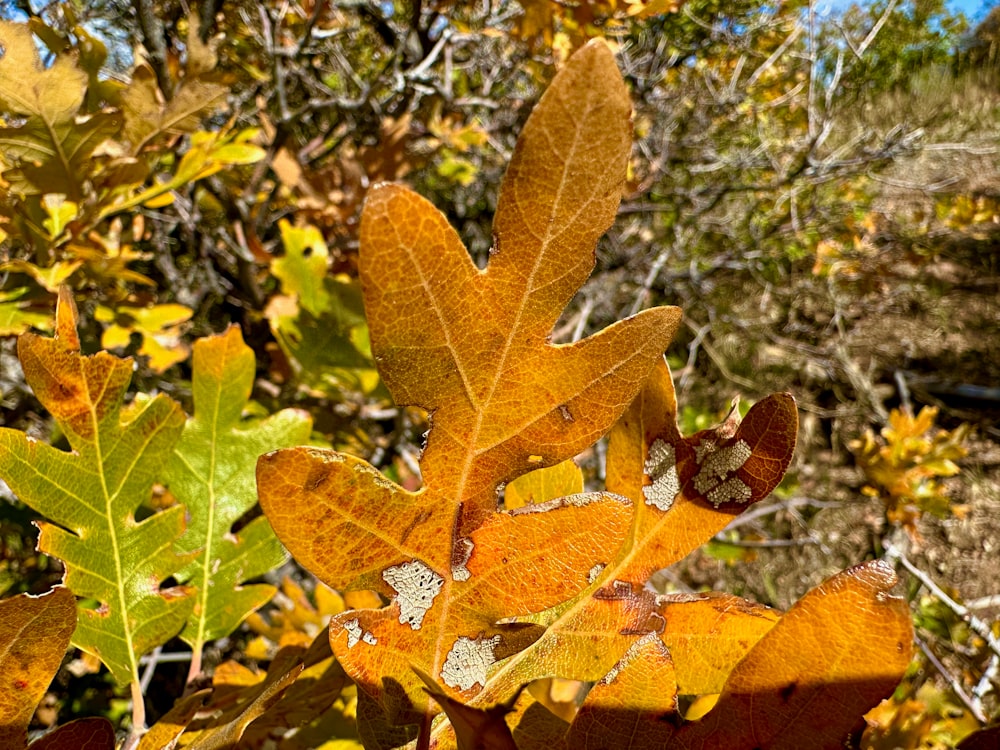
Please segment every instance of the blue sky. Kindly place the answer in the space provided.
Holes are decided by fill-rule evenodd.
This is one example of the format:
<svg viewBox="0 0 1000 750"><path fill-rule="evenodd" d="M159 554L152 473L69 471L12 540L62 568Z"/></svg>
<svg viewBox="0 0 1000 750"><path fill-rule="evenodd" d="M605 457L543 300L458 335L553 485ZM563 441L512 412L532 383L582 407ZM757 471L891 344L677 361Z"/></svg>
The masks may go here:
<svg viewBox="0 0 1000 750"><path fill-rule="evenodd" d="M981 20L988 13L991 8L997 4L995 0L951 0L947 4L949 8L955 11L962 11L970 20L975 21Z"/></svg>
<svg viewBox="0 0 1000 750"><path fill-rule="evenodd" d="M953 11L962 11L973 22L980 21L999 0L949 0L946 5ZM845 8L856 2L864 6L864 0L829 0L821 1L817 5L821 8L825 5L834 10Z"/></svg>

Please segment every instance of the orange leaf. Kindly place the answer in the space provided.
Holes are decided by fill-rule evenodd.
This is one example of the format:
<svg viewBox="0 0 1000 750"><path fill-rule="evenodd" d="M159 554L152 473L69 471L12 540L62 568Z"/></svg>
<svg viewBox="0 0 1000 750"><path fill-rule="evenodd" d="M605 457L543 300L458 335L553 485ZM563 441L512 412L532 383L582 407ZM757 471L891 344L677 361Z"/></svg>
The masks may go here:
<svg viewBox="0 0 1000 750"><path fill-rule="evenodd" d="M698 748L717 745L719 738L725 738L724 746L733 750L757 748L837 748L861 720L863 714L894 690L909 663L912 647L912 629L908 604L890 592L899 580L889 565L873 560L836 575L799 600L733 670L715 708L699 721L683 727L676 738L678 748Z"/></svg>
<svg viewBox="0 0 1000 750"><path fill-rule="evenodd" d="M726 679L733 668L780 619L779 612L732 595L717 593L691 595L681 594L658 597L657 609L664 619L660 638L669 649L676 673L679 693L687 695L701 695L721 692Z"/></svg>
<svg viewBox="0 0 1000 750"><path fill-rule="evenodd" d="M614 218L623 186L630 132L628 95L607 46L594 43L577 54L557 76L524 128L502 188L494 226L496 242L487 270L478 270L445 217L424 199L400 185L384 185L371 190L362 220L359 268L375 360L397 403L418 405L432 412L432 426L421 462L424 489L411 493L389 481L364 461L330 451L302 448L276 452L260 459L257 476L261 505L288 550L323 581L336 588L372 588L391 600L389 608L346 612L330 621L330 642L340 663L380 709L364 708L367 722L420 723L426 726L434 710L410 666L423 670L454 698L466 699L480 690L493 663L528 646L542 631L538 625L497 623L504 618L537 613L574 596L611 562L631 523L632 507L625 499L605 494L580 495L498 514L497 487L525 473L570 458L606 433L636 395L675 332L680 314L673 307L649 310L572 345L553 345L548 339L561 312L593 268L595 243Z"/></svg>
<svg viewBox="0 0 1000 750"><path fill-rule="evenodd" d="M507 717L507 722L519 750L567 750L566 736L569 724L555 715L542 704L533 698L528 690L523 690L518 697L512 711Z"/></svg>
<svg viewBox="0 0 1000 750"><path fill-rule="evenodd" d="M601 679L624 654L637 636L654 630L670 640L654 600L641 590L652 572L670 566L712 537L748 504L762 499L778 484L793 454L798 420L793 400L786 394L771 396L754 405L741 425L729 420L718 428L683 439L676 423L677 406L669 370L661 358L641 393L610 434L606 483L609 490L633 499L635 514L627 541L613 563L601 571L591 587L548 622L547 636L500 667L473 702L505 700L518 686L539 677L554 675L575 680L594 681ZM743 617L738 607L728 607L718 618L737 617L728 636L730 645L744 640L743 652L757 640L772 621ZM744 486L742 501L720 501L717 508L709 499L714 489ZM735 652L723 648L721 652L736 660ZM734 662L718 664L727 672Z"/></svg>
<svg viewBox="0 0 1000 750"><path fill-rule="evenodd" d="M666 646L654 632L636 641L610 672L594 686L571 727L567 739L570 747L590 749L620 747L664 747L681 722L677 709L677 686L673 662Z"/></svg>
<svg viewBox="0 0 1000 750"><path fill-rule="evenodd" d="M27 728L38 704L58 669L69 643L76 624L76 609L75 598L68 588L58 587L38 598L24 594L0 602L0 747L25 747L27 743Z"/></svg>
<svg viewBox="0 0 1000 750"><path fill-rule="evenodd" d="M418 671L418 675L425 685L425 689L431 697L442 706L448 717L455 732L458 750L519 750L503 717L512 711L513 700L510 705L502 704L487 708L472 708L449 696L425 673Z"/></svg>
<svg viewBox="0 0 1000 750"><path fill-rule="evenodd" d="M621 195L630 143L630 102L612 55L603 43L584 47L559 73L525 125L502 186L494 223L495 244L486 270L477 269L446 217L420 196L399 185L383 185L370 191L362 218L359 269L371 333L372 348L380 373L398 403L420 406L433 413L433 424L421 464L425 484L464 504L461 530L468 531L496 509L495 487L528 471L572 457L604 434L625 409L672 338L680 319L677 308L650 309L573 345L557 346L547 340L564 307L593 270L595 243L613 220Z"/></svg>
<svg viewBox="0 0 1000 750"><path fill-rule="evenodd" d="M137 750L158 750L175 747L177 741L202 707L208 691L201 691L186 696L177 701L169 711L157 721L143 737L138 746Z"/></svg>
<svg viewBox="0 0 1000 750"><path fill-rule="evenodd" d="M384 569L380 588L387 589L394 601L388 609L345 612L330 621L330 638L335 652L349 674L372 695L382 700L392 720L403 720L406 707L393 692L379 684L382 674L408 689L416 683L406 675L411 664L421 668L450 689L453 696L466 699L479 691L494 663L528 646L541 632L536 626L505 626L496 624L502 617L530 613L551 607L588 585L588 572L607 563L608 557L626 536L632 507L615 497L596 493L563 499L493 516L469 537L469 558L461 564L438 572L424 564L420 558ZM430 617L428 611L440 597L444 605ZM419 718L411 713L410 723Z"/></svg>
<svg viewBox="0 0 1000 750"><path fill-rule="evenodd" d="M584 484L582 472L573 460L569 459L554 466L542 468L520 476L504 488L504 507L509 510L535 503L543 502L551 499L584 492Z"/></svg>

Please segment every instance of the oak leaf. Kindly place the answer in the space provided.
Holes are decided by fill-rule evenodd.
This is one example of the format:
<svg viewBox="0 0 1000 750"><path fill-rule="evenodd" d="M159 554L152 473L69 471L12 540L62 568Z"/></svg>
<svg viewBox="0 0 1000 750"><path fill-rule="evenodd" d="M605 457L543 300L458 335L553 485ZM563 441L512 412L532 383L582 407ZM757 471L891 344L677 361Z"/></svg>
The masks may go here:
<svg viewBox="0 0 1000 750"><path fill-rule="evenodd" d="M227 89L222 84L186 78L168 103L159 89L155 74L148 64L142 63L133 70L130 85L121 93L121 103L124 116L123 137L131 146L131 153L136 156L159 138L191 133L197 130L203 119L225 104Z"/></svg>
<svg viewBox="0 0 1000 750"><path fill-rule="evenodd" d="M241 740L250 725L276 704L295 681L303 669L300 663L288 669L272 666L265 679L259 685L255 685L248 691L249 695L241 695L241 701L218 715L213 716L211 726L196 732L192 732L192 740L184 746L192 750L229 750L236 747L242 747Z"/></svg>
<svg viewBox="0 0 1000 750"><path fill-rule="evenodd" d="M535 503L539 503L565 496L582 493L584 489L583 473L573 460L566 460L554 466L542 468L523 475L506 485L504 489L504 507L510 510Z"/></svg>
<svg viewBox="0 0 1000 750"><path fill-rule="evenodd" d="M0 602L0 748L24 748L27 744L27 729L35 710L61 663L73 632L76 620L75 600L71 592L63 587L58 587L43 596L35 597L23 594Z"/></svg>
<svg viewBox="0 0 1000 750"><path fill-rule="evenodd" d="M889 565L877 560L845 571L809 592L775 623L729 671L714 709L697 721L684 721L677 712L678 675L674 663L675 648L668 648L654 632L634 642L615 666L591 691L566 736L568 748L659 747L680 750L720 747L729 750L752 750L756 748L839 748L865 711L893 690L908 665L912 646L912 629L906 600L891 594L898 580Z"/></svg>
<svg viewBox="0 0 1000 750"><path fill-rule="evenodd" d="M703 748L711 737L725 737L725 747L737 750L757 748L840 748L864 713L893 691L908 666L912 650L912 625L906 600L891 593L899 578L885 561L873 561L856 566L832 577L800 599L733 669L714 709L698 722L686 725L676 738L678 748Z"/></svg>
<svg viewBox="0 0 1000 750"><path fill-rule="evenodd" d="M456 736L458 750L518 750L510 729L505 720L505 716L511 712L518 696L514 696L509 705L500 705L483 709L470 707L444 693L431 677L419 671L418 675L425 684L425 689L441 706L448 717Z"/></svg>
<svg viewBox="0 0 1000 750"><path fill-rule="evenodd" d="M0 292L0 336L20 335L30 328L45 330L51 330L53 323L51 314L30 309L31 299L25 297L29 291L27 287L20 287Z"/></svg>
<svg viewBox="0 0 1000 750"><path fill-rule="evenodd" d="M31 743L30 750L116 750L116 736L114 728L109 720L103 717L88 717L72 721L60 726Z"/></svg>
<svg viewBox="0 0 1000 750"><path fill-rule="evenodd" d="M18 339L18 351L26 381L65 434L73 452L63 452L10 428L0 428L0 476L23 502L50 520L40 523L39 549L65 562L64 582L81 600L78 605L78 622L73 644L103 660L118 683L137 682L139 657L179 632L194 605L189 587L179 586L161 589L161 583L181 569L188 559L172 550L184 528L184 508L178 505L139 521L135 517L140 505L149 500L157 471L168 459L185 423L181 407L163 395L121 406L132 372L131 361L116 358L104 352L82 357L76 329L76 311L70 293L62 291L57 305L55 338L43 338L27 332Z"/></svg>
<svg viewBox="0 0 1000 750"><path fill-rule="evenodd" d="M0 128L0 141L6 162L15 168L4 172L4 177L20 194L63 193L75 200L81 197L80 175L86 172L83 168L97 147L121 128L121 117L115 112L100 112L78 121L88 79L69 54L57 55L53 64L47 67L42 65L35 42L27 25L0 21L0 46L4 50L0 62L0 111L25 119L20 126Z"/></svg>
<svg viewBox="0 0 1000 750"><path fill-rule="evenodd" d="M628 537L615 559L596 576L591 586L574 600L534 621L547 626L546 636L499 667L472 703L503 701L523 683L549 675L585 681L598 681L622 658L637 636L653 631L660 632L676 658L682 680L697 679L684 665L704 671L705 665L689 654L706 649L707 643L683 640L672 643L659 605L641 589L652 573L674 564L715 535L746 506L767 496L780 481L793 455L798 420L793 400L786 394L773 395L755 404L740 424L732 416L721 426L683 438L677 424L677 405L669 369L661 358L641 393L609 435L606 487L632 500L636 509ZM773 617L762 612L750 614L731 604L721 608L716 619L739 618L714 647L726 649L741 638L740 628L750 628L742 637L755 633L754 639L773 622ZM677 613L687 607L702 611L706 605L696 600L669 605L670 616L688 622ZM601 649L593 649L594 634L600 634Z"/></svg>
<svg viewBox="0 0 1000 750"><path fill-rule="evenodd" d="M329 251L320 231L314 226L295 227L282 220L279 225L285 254L271 262L271 272L280 281L282 293L271 298L265 312L274 335L299 383L311 390L339 397L345 389L369 393L380 383L371 357L360 287L356 279L328 277Z"/></svg>
<svg viewBox="0 0 1000 750"><path fill-rule="evenodd" d="M332 650L371 702L359 702L359 723L363 710L393 723L427 723L434 712L410 666L426 671L452 697L466 699L479 692L495 662L526 647L542 630L536 625L506 625L498 621L550 609L586 587L624 540L632 515L631 504L607 493L575 496L500 514L497 505L497 487L528 471L567 460L604 434L627 407L676 331L680 313L674 308L651 309L572 345L553 345L548 339L562 310L593 268L595 243L614 218L623 185L630 137L629 98L608 48L600 43L583 48L559 73L526 124L503 183L494 224L495 244L487 269L478 270L444 215L404 186L384 185L371 190L362 219L359 269L376 364L397 403L418 405L431 412L432 425L421 461L424 489L411 493L389 481L363 460L307 447L262 456L257 472L261 505L282 541L299 561L332 587L374 588L392 601L386 609L346 612L330 621Z"/></svg>
<svg viewBox="0 0 1000 750"><path fill-rule="evenodd" d="M244 418L255 376L255 357L236 326L231 326L224 334L201 339L194 344L193 381L194 415L188 421L163 478L175 498L187 507L188 526L177 548L182 554L198 554L195 561L178 572L176 579L196 589L194 611L180 636L200 655L203 644L228 635L253 611L270 599L277 589L265 584L241 585L279 566L286 554L264 518L256 518L234 534L231 527L256 504L254 471L257 457L268 450L307 442L311 431L311 419L301 410L287 409L262 419Z"/></svg>
<svg viewBox="0 0 1000 750"><path fill-rule="evenodd" d="M902 525L912 536L917 537L916 522L925 511L944 518L950 511L961 517L962 507L951 504L947 490L936 479L957 475L961 471L955 462L968 454L964 444L971 426L963 423L951 431L936 430L934 424L938 411L936 407L924 406L916 416L904 410L893 409L878 438L869 428L860 438L848 444L869 482L861 491L867 495L881 497L886 505L886 515L891 523Z"/></svg>
<svg viewBox="0 0 1000 750"><path fill-rule="evenodd" d="M283 647L273 657L265 675L232 661L223 662L214 671L211 688L184 698L145 735L137 750L160 750L165 747L219 748L237 747L248 750L279 747L283 750L302 750L322 746L333 735L338 749L361 748L360 743L352 738L356 733L351 716L353 687L330 651L328 638L325 633L316 637L313 642Z"/></svg>
<svg viewBox="0 0 1000 750"><path fill-rule="evenodd" d="M607 675L594 685L567 734L567 747L589 750L617 747L671 747L668 743L681 722L679 714L676 675L670 652L656 633L650 633L635 641Z"/></svg>
<svg viewBox="0 0 1000 750"><path fill-rule="evenodd" d="M105 349L121 349L129 346L133 334L138 335L141 341L138 354L148 357L149 368L160 374L174 365L187 359L191 349L181 340L181 326L191 318L193 311L186 306L173 303L146 306L120 305L114 310L98 304L95 314L95 320L109 324L102 334L101 343Z"/></svg>

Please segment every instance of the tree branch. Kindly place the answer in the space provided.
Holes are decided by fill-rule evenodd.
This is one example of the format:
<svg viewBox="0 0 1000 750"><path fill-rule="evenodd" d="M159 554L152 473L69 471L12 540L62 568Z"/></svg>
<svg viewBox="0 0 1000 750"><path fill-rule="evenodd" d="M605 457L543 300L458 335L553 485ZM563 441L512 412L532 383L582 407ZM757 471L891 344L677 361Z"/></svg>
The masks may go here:
<svg viewBox="0 0 1000 750"><path fill-rule="evenodd" d="M158 85L162 92L165 99L171 100L173 92L173 84L167 63L167 50L163 23L157 14L152 0L133 0L133 4L142 35L144 46L157 79Z"/></svg>

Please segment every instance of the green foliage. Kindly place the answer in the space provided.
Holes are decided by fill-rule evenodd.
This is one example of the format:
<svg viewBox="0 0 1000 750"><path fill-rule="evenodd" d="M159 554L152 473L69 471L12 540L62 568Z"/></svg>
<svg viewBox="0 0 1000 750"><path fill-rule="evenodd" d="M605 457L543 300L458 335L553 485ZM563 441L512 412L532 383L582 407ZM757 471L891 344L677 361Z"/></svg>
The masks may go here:
<svg viewBox="0 0 1000 750"><path fill-rule="evenodd" d="M39 549L62 560L66 566L65 584L80 598L79 621L73 637L74 644L104 661L119 684L138 681L139 658L180 631L194 604L190 587L159 588L162 582L179 571L192 557L175 554L174 547L184 529L184 510L180 505L141 521L135 517L140 505L149 498L159 469L166 463L184 425L180 408L163 394L122 408L132 365L103 352L88 358L80 355L72 300L64 302L55 339L24 334L18 343L26 379L68 439L73 452L61 451L8 428L0 428L0 476L24 502L51 520L40 525Z"/></svg>
<svg viewBox="0 0 1000 750"><path fill-rule="evenodd" d="M284 221L281 226L284 255L272 261L271 272L280 281L282 294L272 297L266 311L273 332L298 382L309 390L335 397L345 391L371 392L380 384L371 356L368 334L358 281L342 275L331 277L328 273L329 251L318 229L313 226L297 228Z"/></svg>
<svg viewBox="0 0 1000 750"><path fill-rule="evenodd" d="M308 440L312 421L301 411L288 409L267 418L244 418L255 373L255 359L235 326L222 335L196 342L193 387L196 414L185 423L180 407L165 395L138 395L130 405L122 406L132 369L131 363L102 352L89 357L80 355L76 311L68 291L61 292L56 338L24 334L18 344L27 383L54 417L74 452L60 451L10 428L0 428L0 475L21 500L50 520L40 523L39 549L64 561L66 583L79 598L79 620L72 642L106 664L117 682L139 684L139 658L178 634L195 648L191 676L199 674L204 644L230 634L248 615L273 597L274 586L244 584L282 564L284 552L264 518L256 518L234 532L234 525L255 506L254 471L258 454ZM166 483L178 504L150 513L154 483ZM161 584L171 576L181 583L170 588ZM141 707L136 715L141 730Z"/></svg>
<svg viewBox="0 0 1000 750"><path fill-rule="evenodd" d="M869 483L863 490L867 494L884 499L889 522L902 525L913 533L915 521L925 512L943 517L951 513L961 515L963 509L952 506L947 492L936 479L955 475L960 471L955 461L965 456L967 452L963 445L970 431L970 425L963 424L951 431L935 429L934 424L939 409L924 406L915 417L907 411L894 409L889 416L889 423L880 432L881 440L869 429L850 446Z"/></svg>
<svg viewBox="0 0 1000 750"><path fill-rule="evenodd" d="M256 518L234 533L234 524L257 504L254 482L255 457L267 451L307 442L311 429L311 418L301 411L287 409L263 419L244 417L255 374L255 358L235 326L226 333L197 341L194 348L194 415L188 421L162 479L173 495L187 510L187 528L177 547L181 553L198 557L175 575L179 581L194 588L194 609L180 636L196 651L191 674L198 674L200 652L206 643L230 634L248 615L270 600L277 589L263 584L241 585L281 565L286 555L264 518Z"/></svg>
<svg viewBox="0 0 1000 750"><path fill-rule="evenodd" d="M225 105L226 87L211 79L216 57L208 47L192 47L177 87L166 94L160 90L150 66L140 62L127 85L111 85L96 78L105 57L94 49L95 40L79 27L65 37L37 19L31 26L4 21L0 26L0 117L18 124L0 128L0 240L12 247L14 259L4 264L4 270L22 274L52 293L61 283L98 287L108 299L121 298L122 284L156 284L128 266L149 256L131 250L143 237L144 224L134 222L129 232L114 218L142 206L162 207L171 203L175 193L228 167L255 163L265 152L251 142L255 130L197 131L203 120ZM38 323L38 314L9 304L7 330L16 331ZM56 48L55 61L46 67L40 60L32 30ZM160 350L151 353L157 370L170 365ZM189 148L177 148L177 138L187 136Z"/></svg>

